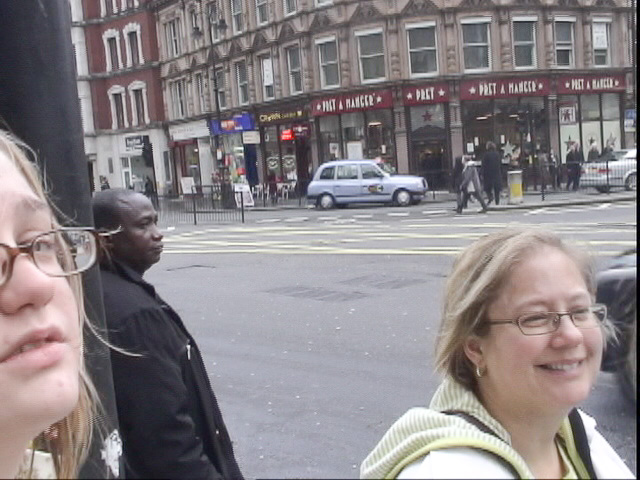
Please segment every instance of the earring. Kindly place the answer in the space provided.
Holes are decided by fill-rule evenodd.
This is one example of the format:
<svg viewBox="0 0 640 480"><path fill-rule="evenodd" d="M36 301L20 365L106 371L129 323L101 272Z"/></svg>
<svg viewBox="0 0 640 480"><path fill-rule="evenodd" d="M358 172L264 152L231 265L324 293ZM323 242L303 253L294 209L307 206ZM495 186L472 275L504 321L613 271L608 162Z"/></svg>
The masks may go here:
<svg viewBox="0 0 640 480"><path fill-rule="evenodd" d="M484 371L481 371L479 366L476 365L475 373L478 378L482 377L484 373Z"/></svg>

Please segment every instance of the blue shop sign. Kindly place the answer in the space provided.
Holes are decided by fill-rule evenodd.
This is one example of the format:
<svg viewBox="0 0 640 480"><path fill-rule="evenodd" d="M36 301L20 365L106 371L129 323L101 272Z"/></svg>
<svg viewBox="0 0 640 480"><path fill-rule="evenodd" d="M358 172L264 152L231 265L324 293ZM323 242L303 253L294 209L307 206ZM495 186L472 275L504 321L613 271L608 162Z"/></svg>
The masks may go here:
<svg viewBox="0 0 640 480"><path fill-rule="evenodd" d="M219 134L239 133L246 131L256 130L255 122L253 116L249 113L235 114L231 119L219 121L215 119L212 119L210 125L211 130L214 135Z"/></svg>

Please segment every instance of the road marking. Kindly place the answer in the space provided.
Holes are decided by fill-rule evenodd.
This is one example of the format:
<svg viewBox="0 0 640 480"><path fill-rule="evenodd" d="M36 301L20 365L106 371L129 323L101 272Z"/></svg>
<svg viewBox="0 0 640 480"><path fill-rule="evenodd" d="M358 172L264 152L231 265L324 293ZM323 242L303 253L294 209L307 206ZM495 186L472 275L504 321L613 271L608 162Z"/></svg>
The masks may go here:
<svg viewBox="0 0 640 480"><path fill-rule="evenodd" d="M404 216L409 216L409 212L389 212L388 211L387 216L397 217Z"/></svg>
<svg viewBox="0 0 640 480"><path fill-rule="evenodd" d="M422 211L422 214L425 215L432 215L445 214L449 212L446 210L428 210L426 211Z"/></svg>
<svg viewBox="0 0 640 480"><path fill-rule="evenodd" d="M368 219L373 217L373 214L360 214L358 215L353 215L353 218L360 219Z"/></svg>
<svg viewBox="0 0 640 480"><path fill-rule="evenodd" d="M259 219L261 220L257 220L256 223L272 223L279 222L282 220L280 219Z"/></svg>
<svg viewBox="0 0 640 480"><path fill-rule="evenodd" d="M284 220L286 222L300 222L309 220L309 217L292 217Z"/></svg>

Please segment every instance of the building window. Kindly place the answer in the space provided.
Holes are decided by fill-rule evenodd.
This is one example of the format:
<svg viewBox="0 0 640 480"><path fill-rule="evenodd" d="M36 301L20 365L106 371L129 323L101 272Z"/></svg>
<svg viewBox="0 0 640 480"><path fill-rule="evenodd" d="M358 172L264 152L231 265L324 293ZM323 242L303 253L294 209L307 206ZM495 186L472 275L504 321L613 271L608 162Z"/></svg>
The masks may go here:
<svg viewBox="0 0 640 480"><path fill-rule="evenodd" d="M220 32L218 28L218 21L220 16L218 7L217 2L208 3L208 17L210 20L209 24L211 43L219 41L220 37Z"/></svg>
<svg viewBox="0 0 640 480"><path fill-rule="evenodd" d="M523 18L521 19L514 19L512 26L513 30L513 56L515 68L533 68L537 66L536 45L536 18L527 19Z"/></svg>
<svg viewBox="0 0 640 480"><path fill-rule="evenodd" d="M239 33L243 32L243 21L242 4L242 0L230 0L231 12L233 27L233 33Z"/></svg>
<svg viewBox="0 0 640 480"><path fill-rule="evenodd" d="M411 76L416 77L435 74L438 72L437 57L436 30L435 22L416 24L407 26L407 36Z"/></svg>
<svg viewBox="0 0 640 480"><path fill-rule="evenodd" d="M134 66L140 64L139 57L138 40L138 36L137 32L129 32L128 35L129 47L131 54L131 58L130 65Z"/></svg>
<svg viewBox="0 0 640 480"><path fill-rule="evenodd" d="M272 99L275 97L274 86L273 71L272 60L270 56L260 57L261 70L262 76L263 91L263 95L265 100Z"/></svg>
<svg viewBox="0 0 640 480"><path fill-rule="evenodd" d="M185 80L183 79L170 83L170 89L172 104L172 115L174 119L183 118L186 116Z"/></svg>
<svg viewBox="0 0 640 480"><path fill-rule="evenodd" d="M237 81L238 93L239 104L242 105L249 103L249 91L247 70L246 66L246 62L244 60L235 64L236 76Z"/></svg>
<svg viewBox="0 0 640 480"><path fill-rule="evenodd" d="M170 58L178 56L181 54L181 29L180 20L177 18L165 24L165 30L167 49L167 56Z"/></svg>
<svg viewBox="0 0 640 480"><path fill-rule="evenodd" d="M476 71L489 70L491 66L490 43L490 18L483 18L479 19L467 19L463 20L462 28L463 40L464 67L465 71Z"/></svg>
<svg viewBox="0 0 640 480"><path fill-rule="evenodd" d="M380 81L386 79L384 60L384 46L383 35L381 29L376 31L356 32L358 43L359 60L360 66L361 82L366 83Z"/></svg>
<svg viewBox="0 0 640 480"><path fill-rule="evenodd" d="M125 42L127 61L127 67L130 67L144 63L144 61L141 46L141 28L139 23L128 23L123 29L123 34L126 40Z"/></svg>
<svg viewBox="0 0 640 480"><path fill-rule="evenodd" d="M255 0L256 6L256 16L258 25L267 23L268 19L267 4L267 0Z"/></svg>
<svg viewBox="0 0 640 480"><path fill-rule="evenodd" d="M300 61L300 50L298 45L286 48L286 54L289 76L289 88L291 94L301 93L303 91L302 82L302 75Z"/></svg>
<svg viewBox="0 0 640 480"><path fill-rule="evenodd" d="M224 70L223 68L218 68L215 72L218 91L218 97L219 107L222 109L227 108L226 84Z"/></svg>
<svg viewBox="0 0 640 480"><path fill-rule="evenodd" d="M337 42L335 37L329 37L315 41L318 48L318 55L320 70L320 74L321 88L327 88L338 87L340 82L338 63L338 51Z"/></svg>
<svg viewBox="0 0 640 480"><path fill-rule="evenodd" d="M144 93L142 89L136 89L132 91L133 103L132 107L133 119L133 125L139 125L144 123L145 115L145 110Z"/></svg>
<svg viewBox="0 0 640 480"><path fill-rule="evenodd" d="M112 129L116 129L127 128L129 125L124 101L125 91L124 87L118 85L114 85L107 91L110 103L112 120Z"/></svg>
<svg viewBox="0 0 640 480"><path fill-rule="evenodd" d="M115 11L113 0L101 0L101 10L102 16L110 16L114 14L114 9Z"/></svg>
<svg viewBox="0 0 640 480"><path fill-rule="evenodd" d="M113 70L117 69L119 64L118 57L118 51L116 38L112 37L108 39L109 55L110 60L112 69Z"/></svg>
<svg viewBox="0 0 640 480"><path fill-rule="evenodd" d="M199 113L204 113L206 110L205 101L204 86L203 77L202 73L195 73L195 87L197 99L197 103L199 106Z"/></svg>
<svg viewBox="0 0 640 480"><path fill-rule="evenodd" d="M610 55L609 51L610 41L610 22L606 20L594 20L592 27L592 34L593 56L594 65L599 67L604 66L610 66Z"/></svg>
<svg viewBox="0 0 640 480"><path fill-rule="evenodd" d="M319 6L325 5L327 4L331 4L332 2L332 0L316 0L316 5Z"/></svg>
<svg viewBox="0 0 640 480"><path fill-rule="evenodd" d="M290 15L296 12L297 9L296 0L283 0L284 2L284 9L285 15Z"/></svg>
<svg viewBox="0 0 640 480"><path fill-rule="evenodd" d="M555 43L556 65L563 67L570 67L574 66L574 20L557 20L554 22L555 32Z"/></svg>

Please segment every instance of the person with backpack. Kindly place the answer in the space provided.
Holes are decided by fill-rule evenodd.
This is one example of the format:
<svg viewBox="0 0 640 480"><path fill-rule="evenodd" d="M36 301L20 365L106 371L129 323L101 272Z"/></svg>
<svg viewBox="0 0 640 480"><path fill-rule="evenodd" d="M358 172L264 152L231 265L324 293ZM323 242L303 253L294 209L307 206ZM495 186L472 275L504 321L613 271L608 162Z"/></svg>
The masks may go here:
<svg viewBox="0 0 640 480"><path fill-rule="evenodd" d="M577 408L589 395L600 369L604 340L611 330L605 306L595 303L594 267L590 258L549 231L537 228L510 228L482 237L464 250L455 261L446 285L443 315L436 346L436 368L445 375L428 408L412 408L394 423L361 465L360 478L634 478L632 473L595 427L595 420Z"/></svg>
<svg viewBox="0 0 640 480"><path fill-rule="evenodd" d="M456 212L461 215L463 208L467 208L467 204L470 197L473 196L478 200L481 205L480 213L483 213L487 211L487 205L482 197L481 190L481 185L477 169L477 163L470 157L465 155L462 159L463 167L459 177L459 184L457 187L457 203Z"/></svg>

